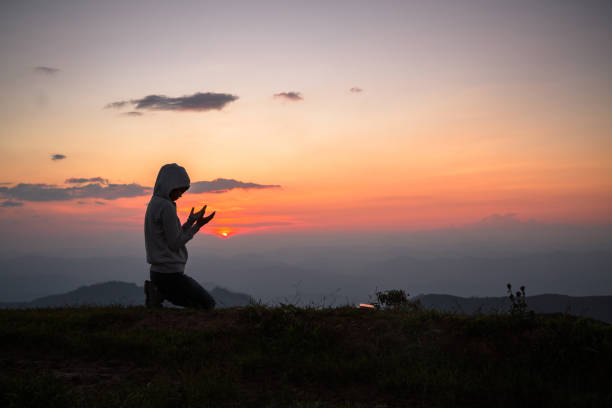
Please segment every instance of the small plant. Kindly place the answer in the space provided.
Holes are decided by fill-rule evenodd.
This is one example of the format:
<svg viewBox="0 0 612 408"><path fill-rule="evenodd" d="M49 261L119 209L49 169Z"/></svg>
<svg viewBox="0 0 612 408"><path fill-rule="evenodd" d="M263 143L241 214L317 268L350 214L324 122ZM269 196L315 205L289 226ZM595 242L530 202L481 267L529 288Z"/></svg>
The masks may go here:
<svg viewBox="0 0 612 408"><path fill-rule="evenodd" d="M422 309L421 304L419 300L412 300L408 299L408 294L404 290L398 289L393 289L395 290L379 291L376 292L377 303L382 307L399 310L418 311Z"/></svg>
<svg viewBox="0 0 612 408"><path fill-rule="evenodd" d="M510 312L511 316L518 317L525 317L529 314L526 299L525 286L521 286L519 291L513 292L512 289L512 285L508 282L507 287L508 298L510 302Z"/></svg>

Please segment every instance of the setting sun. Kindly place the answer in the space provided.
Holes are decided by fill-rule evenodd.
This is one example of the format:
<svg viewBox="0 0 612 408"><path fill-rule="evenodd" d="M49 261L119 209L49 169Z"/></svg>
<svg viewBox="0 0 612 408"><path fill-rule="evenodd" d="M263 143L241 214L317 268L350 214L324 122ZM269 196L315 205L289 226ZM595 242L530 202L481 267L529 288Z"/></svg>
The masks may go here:
<svg viewBox="0 0 612 408"><path fill-rule="evenodd" d="M218 228L220 229L215 229L213 230L214 234L218 235L219 237L224 239L228 238L235 233L235 231L225 228Z"/></svg>

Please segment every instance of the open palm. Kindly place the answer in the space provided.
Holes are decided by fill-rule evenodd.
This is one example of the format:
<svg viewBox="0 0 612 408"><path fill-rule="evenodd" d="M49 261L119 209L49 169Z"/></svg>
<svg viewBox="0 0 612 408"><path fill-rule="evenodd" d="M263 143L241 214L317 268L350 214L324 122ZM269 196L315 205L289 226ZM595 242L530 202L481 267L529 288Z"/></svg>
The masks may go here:
<svg viewBox="0 0 612 408"><path fill-rule="evenodd" d="M204 216L206 207L205 205L200 212L197 213L196 224L199 228L205 225L211 221L214 217L216 213L217 212L214 212L207 216L206 217Z"/></svg>

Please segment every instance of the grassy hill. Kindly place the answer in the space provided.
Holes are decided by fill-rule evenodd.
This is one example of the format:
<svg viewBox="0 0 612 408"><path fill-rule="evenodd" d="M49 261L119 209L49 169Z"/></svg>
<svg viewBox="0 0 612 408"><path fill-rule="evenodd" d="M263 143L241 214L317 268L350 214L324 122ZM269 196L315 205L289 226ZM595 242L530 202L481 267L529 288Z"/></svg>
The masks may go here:
<svg viewBox="0 0 612 408"><path fill-rule="evenodd" d="M305 309L292 306L272 307L254 305L208 312L185 309L148 310L141 307L119 307L0 310L0 406L59 407L201 407L247 406L258 407L426 407L441 406L478 407L612 407L612 326L599 321L562 315L487 315L468 316L430 311L365 310L353 308Z"/></svg>

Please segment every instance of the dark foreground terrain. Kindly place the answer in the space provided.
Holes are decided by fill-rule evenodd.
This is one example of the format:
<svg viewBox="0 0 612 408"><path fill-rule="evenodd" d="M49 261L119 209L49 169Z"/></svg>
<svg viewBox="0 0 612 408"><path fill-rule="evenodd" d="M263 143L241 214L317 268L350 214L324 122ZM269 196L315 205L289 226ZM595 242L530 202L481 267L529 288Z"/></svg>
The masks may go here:
<svg viewBox="0 0 612 408"><path fill-rule="evenodd" d="M175 309L148 310L141 307L120 307L0 310L0 407L181 407L185 406L320 407L427 407L438 406L483 407L612 407L612 326L598 321L562 315L510 315L466 316L429 311L390 311L343 308L315 310L285 306L273 308L258 305L209 312Z"/></svg>

